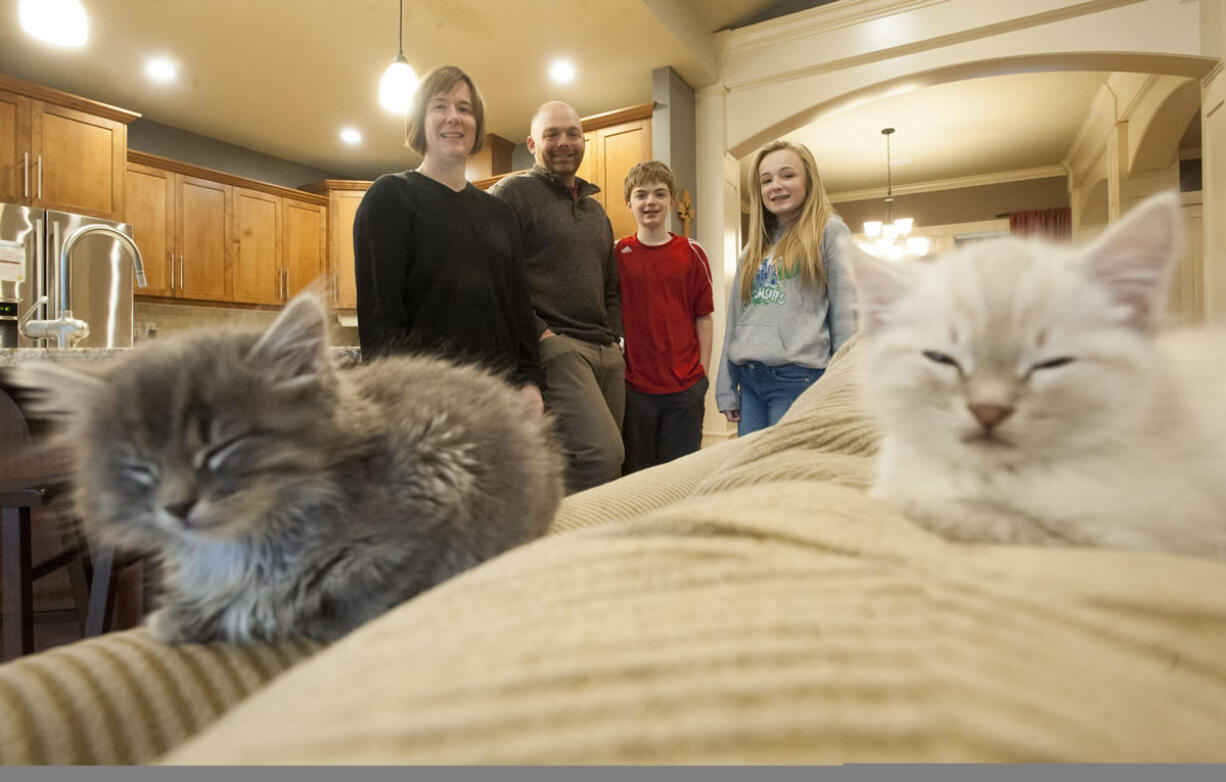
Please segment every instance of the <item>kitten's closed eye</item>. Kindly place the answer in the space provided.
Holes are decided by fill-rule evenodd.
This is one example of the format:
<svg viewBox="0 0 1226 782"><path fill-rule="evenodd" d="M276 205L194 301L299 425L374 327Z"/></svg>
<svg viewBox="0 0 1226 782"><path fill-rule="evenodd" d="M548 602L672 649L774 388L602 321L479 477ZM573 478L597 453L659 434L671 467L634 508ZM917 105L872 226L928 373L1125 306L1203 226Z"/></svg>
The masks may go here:
<svg viewBox="0 0 1226 782"><path fill-rule="evenodd" d="M934 351L923 351L923 356L929 360L935 363L952 366L960 372L963 370L955 359L946 354Z"/></svg>
<svg viewBox="0 0 1226 782"><path fill-rule="evenodd" d="M1075 358L1069 357L1059 357L1048 360L1039 362L1031 366L1029 372L1033 372L1037 370L1050 369L1061 367L1073 362Z"/></svg>
<svg viewBox="0 0 1226 782"><path fill-rule="evenodd" d="M149 465L141 464L130 464L123 467L124 474L135 483L141 486L147 487L151 486L156 482L158 475L156 468Z"/></svg>
<svg viewBox="0 0 1226 782"><path fill-rule="evenodd" d="M232 438L197 454L195 461L198 469L201 465L210 472L215 472L224 466L227 459L237 451L239 447L247 443L251 437L247 435L241 435Z"/></svg>

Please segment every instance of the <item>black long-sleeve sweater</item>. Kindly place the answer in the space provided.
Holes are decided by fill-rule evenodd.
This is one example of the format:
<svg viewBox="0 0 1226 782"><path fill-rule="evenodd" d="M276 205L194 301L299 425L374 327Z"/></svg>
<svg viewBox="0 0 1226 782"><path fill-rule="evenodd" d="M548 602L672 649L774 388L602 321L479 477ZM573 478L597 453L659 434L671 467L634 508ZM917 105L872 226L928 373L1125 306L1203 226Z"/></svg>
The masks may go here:
<svg viewBox="0 0 1226 782"><path fill-rule="evenodd" d="M367 191L354 217L354 242L359 336L363 359L392 352L426 351L459 360L480 362L518 382L543 382L517 218L508 205L469 184L459 192L419 173L411 171L380 176Z"/></svg>
<svg viewBox="0 0 1226 782"><path fill-rule="evenodd" d="M577 193L571 191L558 176L538 165L530 172L504 178L494 185L490 192L509 203L520 220L525 254L525 267L536 315L536 330L539 336L547 327L555 332L598 344L613 344L622 334L622 320L616 260L613 252L614 238L610 222L602 206L591 196L600 191L598 186L577 178Z"/></svg>

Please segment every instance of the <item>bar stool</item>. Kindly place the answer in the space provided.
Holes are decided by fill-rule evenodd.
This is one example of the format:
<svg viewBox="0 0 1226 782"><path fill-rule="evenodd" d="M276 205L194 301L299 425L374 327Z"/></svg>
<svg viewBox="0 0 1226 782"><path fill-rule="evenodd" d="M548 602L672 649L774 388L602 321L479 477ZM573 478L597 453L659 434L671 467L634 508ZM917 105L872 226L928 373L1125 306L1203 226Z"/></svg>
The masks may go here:
<svg viewBox="0 0 1226 782"><path fill-rule="evenodd" d="M26 416L10 395L0 388L0 546L3 550L0 575L4 590L3 609L3 660L8 661L33 651L33 584L37 579L62 568L67 568L79 624L84 638L97 635L109 628L114 604L116 574L115 552L109 547L98 547L91 558L90 549L75 520L60 533L65 547L61 552L38 564L32 563L31 530L34 508L45 508L66 488L68 472L64 458L27 450L33 440Z"/></svg>

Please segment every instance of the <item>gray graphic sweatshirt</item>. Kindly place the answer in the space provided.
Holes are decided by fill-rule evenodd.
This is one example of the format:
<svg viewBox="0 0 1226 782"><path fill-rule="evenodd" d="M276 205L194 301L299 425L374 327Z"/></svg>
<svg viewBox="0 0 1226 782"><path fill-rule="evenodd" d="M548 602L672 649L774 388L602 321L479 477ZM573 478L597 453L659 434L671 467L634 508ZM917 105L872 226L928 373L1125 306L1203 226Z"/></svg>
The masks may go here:
<svg viewBox="0 0 1226 782"><path fill-rule="evenodd" d="M715 393L718 410L740 410L738 366L753 361L768 365L794 364L824 370L833 354L855 331L853 290L841 261L838 246L839 236L850 235L849 227L836 216L828 220L822 236L822 254L827 280L827 289L817 290L802 285L799 270L790 275L781 272L767 256L754 279L750 301L743 305L736 285L730 292L725 335ZM742 252L738 265L737 279L746 255Z"/></svg>

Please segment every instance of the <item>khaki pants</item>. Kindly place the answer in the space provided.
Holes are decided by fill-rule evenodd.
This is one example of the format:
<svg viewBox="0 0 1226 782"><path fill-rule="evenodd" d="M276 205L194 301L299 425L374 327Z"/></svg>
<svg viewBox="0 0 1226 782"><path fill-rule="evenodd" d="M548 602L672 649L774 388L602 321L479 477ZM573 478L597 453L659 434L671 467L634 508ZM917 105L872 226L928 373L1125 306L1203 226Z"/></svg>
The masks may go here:
<svg viewBox="0 0 1226 782"><path fill-rule="evenodd" d="M558 436L567 458L566 480L568 494L596 486L619 477L624 456L621 429L625 400L625 363L617 344L601 345L558 334L539 343L541 363L546 375L546 387L543 393L546 408L555 418Z"/></svg>

